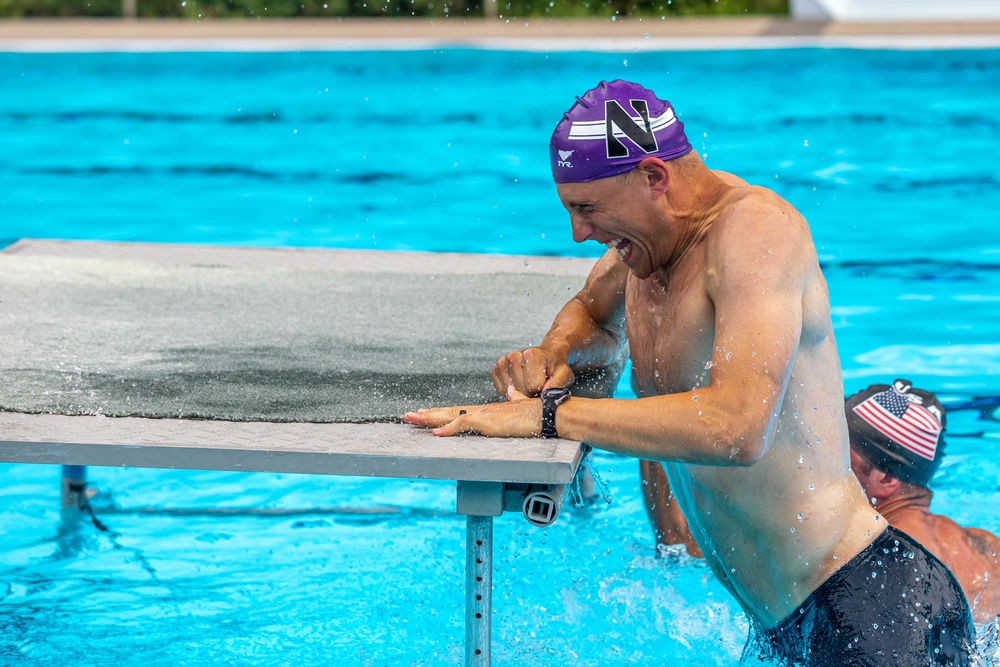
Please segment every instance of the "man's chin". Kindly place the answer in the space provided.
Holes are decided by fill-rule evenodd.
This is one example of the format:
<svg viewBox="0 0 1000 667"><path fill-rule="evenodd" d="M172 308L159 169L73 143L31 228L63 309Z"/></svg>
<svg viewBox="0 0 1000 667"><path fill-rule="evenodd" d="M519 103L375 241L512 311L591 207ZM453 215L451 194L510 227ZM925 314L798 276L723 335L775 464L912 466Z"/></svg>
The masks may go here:
<svg viewBox="0 0 1000 667"><path fill-rule="evenodd" d="M635 259L631 256L626 258L628 261L623 261L629 269L632 274L639 279L642 280L649 278L652 272L645 269L646 268L633 260Z"/></svg>
<svg viewBox="0 0 1000 667"><path fill-rule="evenodd" d="M636 267L629 266L630 272L637 278L641 280L646 280L651 276L651 272L647 272L640 269Z"/></svg>

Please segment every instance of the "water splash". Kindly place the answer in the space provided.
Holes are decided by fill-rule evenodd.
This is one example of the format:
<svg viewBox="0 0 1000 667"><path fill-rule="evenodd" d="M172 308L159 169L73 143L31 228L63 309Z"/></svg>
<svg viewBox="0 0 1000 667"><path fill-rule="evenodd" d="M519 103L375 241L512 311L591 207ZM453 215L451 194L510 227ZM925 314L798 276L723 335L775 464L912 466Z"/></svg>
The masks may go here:
<svg viewBox="0 0 1000 667"><path fill-rule="evenodd" d="M611 504L613 500L608 483L604 480L592 460L592 456L587 456L584 460L583 464L594 480L595 488L604 499L607 504Z"/></svg>
<svg viewBox="0 0 1000 667"><path fill-rule="evenodd" d="M977 628L976 643L977 648L984 662L982 667L1000 667L1000 616L991 622Z"/></svg>

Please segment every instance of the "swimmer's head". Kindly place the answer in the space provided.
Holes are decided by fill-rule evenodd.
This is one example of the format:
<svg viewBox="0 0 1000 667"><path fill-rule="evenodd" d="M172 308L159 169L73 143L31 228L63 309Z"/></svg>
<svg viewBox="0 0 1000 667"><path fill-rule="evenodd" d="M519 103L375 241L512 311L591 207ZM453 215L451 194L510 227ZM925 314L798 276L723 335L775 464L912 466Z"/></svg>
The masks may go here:
<svg viewBox="0 0 1000 667"><path fill-rule="evenodd" d="M550 141L550 157L553 176L556 183L581 183L622 174L636 168L645 157L657 157L663 160L672 160L688 154L692 148L686 137L681 123L669 102L660 99L651 91L637 84L621 80L601 83L578 98L557 126Z"/></svg>
<svg viewBox="0 0 1000 667"><path fill-rule="evenodd" d="M850 433L850 445L856 453L880 470L902 481L926 488L941 464L945 447L943 435L946 419L944 408L934 394L920 389L915 389L909 381L898 379L891 386L882 384L872 385L846 399L845 410Z"/></svg>

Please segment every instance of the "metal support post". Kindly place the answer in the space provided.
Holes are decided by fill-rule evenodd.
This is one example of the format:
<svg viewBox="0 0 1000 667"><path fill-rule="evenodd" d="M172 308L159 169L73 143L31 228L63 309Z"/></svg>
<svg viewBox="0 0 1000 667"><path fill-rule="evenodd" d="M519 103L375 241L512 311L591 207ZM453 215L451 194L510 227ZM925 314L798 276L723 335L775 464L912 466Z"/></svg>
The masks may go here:
<svg viewBox="0 0 1000 667"><path fill-rule="evenodd" d="M466 595L466 628L465 661L466 667L488 667L491 663L492 562L493 517L469 515L467 520Z"/></svg>
<svg viewBox="0 0 1000 667"><path fill-rule="evenodd" d="M465 667L489 667L491 658L492 568L493 538L493 517L503 514L505 502L505 485L501 482L476 482L459 480L457 484L456 513L466 515L466 622Z"/></svg>

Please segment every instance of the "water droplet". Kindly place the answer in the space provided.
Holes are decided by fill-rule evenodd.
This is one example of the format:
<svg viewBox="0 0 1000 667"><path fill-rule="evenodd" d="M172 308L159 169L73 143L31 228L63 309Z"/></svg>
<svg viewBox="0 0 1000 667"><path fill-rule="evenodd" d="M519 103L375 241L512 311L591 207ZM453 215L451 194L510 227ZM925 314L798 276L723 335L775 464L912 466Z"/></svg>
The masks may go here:
<svg viewBox="0 0 1000 667"><path fill-rule="evenodd" d="M799 522L802 522L804 518L804 514L800 513L796 515Z"/></svg>

